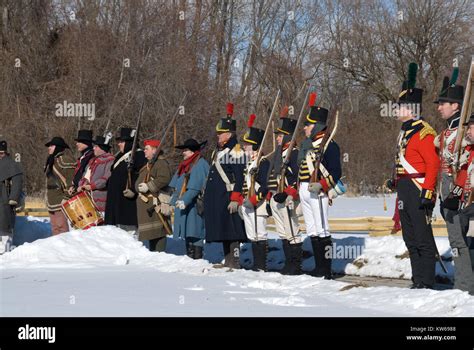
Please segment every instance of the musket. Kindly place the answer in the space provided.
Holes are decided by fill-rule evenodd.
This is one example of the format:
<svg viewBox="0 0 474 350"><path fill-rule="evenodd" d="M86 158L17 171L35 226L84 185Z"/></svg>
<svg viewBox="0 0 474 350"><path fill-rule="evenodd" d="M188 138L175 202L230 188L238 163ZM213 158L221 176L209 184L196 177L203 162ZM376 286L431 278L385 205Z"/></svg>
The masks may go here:
<svg viewBox="0 0 474 350"><path fill-rule="evenodd" d="M455 144L453 152L453 158L451 168L452 168L453 180L456 181L457 174L460 168L460 160L461 154L463 150L461 146L462 145L462 141L465 135L466 127L464 124L466 123L470 116L472 111L472 103L474 96L474 90L472 85L474 84L474 56L471 60L467 83L466 84L464 97L461 111L458 130L457 132Z"/></svg>
<svg viewBox="0 0 474 350"><path fill-rule="evenodd" d="M175 122L177 118L180 108L183 104L187 96L187 91L181 101L175 113L172 118L171 123L169 123L167 127L164 131L160 139L160 143L151 161L151 164L154 164L158 158L164 143L164 141L171 128ZM151 207L147 209L148 214L151 216L154 210L157 214L165 229L169 235L172 234L171 228L169 226L167 221L161 212L155 210L157 203ZM155 197L157 200L159 199Z"/></svg>
<svg viewBox="0 0 474 350"><path fill-rule="evenodd" d="M160 139L160 143L154 156L151 163L155 163L157 159L164 144L165 139L171 128L175 124L180 108L183 104L187 96L188 92L186 92L178 106L175 113L172 118L171 121L163 132Z"/></svg>
<svg viewBox="0 0 474 350"><path fill-rule="evenodd" d="M143 113L145 100L144 95L143 95L140 108L136 126L135 131L130 158L127 169L128 169L127 189L131 189L132 187L132 173L134 170L135 161L136 153L138 146L138 137L141 124L141 120Z"/></svg>
<svg viewBox="0 0 474 350"><path fill-rule="evenodd" d="M296 144L296 140L297 132L304 118L305 109L312 86L310 86L307 91L303 104L298 117L297 123L290 142L289 146L288 146L286 155L282 163L282 166L280 170L280 180L278 186L278 192L280 193L284 191L285 185L285 179L287 168L289 164L292 151Z"/></svg>
<svg viewBox="0 0 474 350"><path fill-rule="evenodd" d="M262 157L263 147L267 136L268 136L272 120L280 97L281 91L280 89L279 89L272 108L265 130L263 138L256 157L256 164L255 169L258 169ZM248 193L248 198L254 197L255 193L255 187L256 177L257 175L255 171L251 176L251 182L250 187Z"/></svg>
<svg viewBox="0 0 474 350"><path fill-rule="evenodd" d="M317 180L317 174L319 170L320 165L322 161L323 155L334 136L337 130L338 125L339 111L336 109L334 118L331 118L331 120L334 120L334 125L332 128L331 132L326 132L321 143L318 151L316 154L316 159L313 173L311 174L311 178L310 182L316 182Z"/></svg>

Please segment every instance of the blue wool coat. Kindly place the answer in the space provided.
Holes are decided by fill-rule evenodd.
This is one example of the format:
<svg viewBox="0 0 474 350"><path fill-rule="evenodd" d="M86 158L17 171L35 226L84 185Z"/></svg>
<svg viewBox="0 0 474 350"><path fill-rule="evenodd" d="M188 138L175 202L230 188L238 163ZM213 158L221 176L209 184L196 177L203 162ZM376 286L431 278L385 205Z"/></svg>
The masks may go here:
<svg viewBox="0 0 474 350"><path fill-rule="evenodd" d="M169 185L171 187L175 189L171 199L171 204L173 207L178 199L183 200L187 207L183 210L175 208L174 213L174 223L173 238L184 238L189 237L203 239L205 236L205 231L204 218L198 215L196 207L196 200L199 193L205 184L209 170L209 164L204 158L200 158L191 168L190 175L186 191L180 199L179 197L185 178L185 174L178 176L177 171L174 175Z"/></svg>

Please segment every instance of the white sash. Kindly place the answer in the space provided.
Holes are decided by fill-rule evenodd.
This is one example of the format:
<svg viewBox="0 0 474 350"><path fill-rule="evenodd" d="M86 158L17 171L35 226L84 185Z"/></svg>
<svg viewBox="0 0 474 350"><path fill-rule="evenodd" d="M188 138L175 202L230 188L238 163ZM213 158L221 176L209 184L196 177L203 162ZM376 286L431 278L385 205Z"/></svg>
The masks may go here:
<svg viewBox="0 0 474 350"><path fill-rule="evenodd" d="M226 188L228 192L232 192L234 188L234 184L230 182L230 181L224 171L220 163L220 161L226 154L230 152L230 149L226 148L225 150L221 151L217 154L216 160L214 163L215 166L224 183L226 184Z"/></svg>
<svg viewBox="0 0 474 350"><path fill-rule="evenodd" d="M127 159L128 162L128 159L126 158L129 158L131 154L131 151L130 151L126 153L114 164L113 169L114 169L122 162Z"/></svg>

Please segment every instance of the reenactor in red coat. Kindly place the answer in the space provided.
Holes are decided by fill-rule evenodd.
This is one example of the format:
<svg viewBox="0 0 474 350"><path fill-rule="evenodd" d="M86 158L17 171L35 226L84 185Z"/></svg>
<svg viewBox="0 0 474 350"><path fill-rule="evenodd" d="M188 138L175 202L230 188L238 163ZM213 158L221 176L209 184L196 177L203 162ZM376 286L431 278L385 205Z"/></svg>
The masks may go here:
<svg viewBox="0 0 474 350"><path fill-rule="evenodd" d="M458 206L452 199L456 197L458 188L453 180L453 174L451 164L455 150L454 150L457 134L463 126L458 124L460 124L460 116L464 95L464 86L456 84L458 73L458 68L454 68L451 78L445 77L443 81L441 93L436 101L441 118L446 121L447 125L446 129L444 129L434 144L439 148L439 155L441 163L440 195L441 199L441 213L446 223L448 233L448 237L453 254L453 260L455 267L454 284L454 288L466 291L474 292L474 277L472 269L472 260L470 255L466 237L462 225Z"/></svg>
<svg viewBox="0 0 474 350"><path fill-rule="evenodd" d="M433 288L435 280L435 269L437 252L430 220L435 204L435 190L439 168L439 161L433 141L436 135L434 129L420 117L423 90L415 87L417 67L416 63L411 63L409 67L408 80L404 82L398 101L399 106L397 119L403 123L398 139L398 151L396 157L396 178L387 182L389 188L396 188L398 195L398 206L402 229L402 235L409 252L412 271L413 289Z"/></svg>
<svg viewBox="0 0 474 350"><path fill-rule="evenodd" d="M444 218L453 220L453 224L449 225L448 235L452 248L455 265L455 288L467 291L474 296L474 274L473 270L474 244L474 205L472 204L474 197L474 115L472 115L467 124L468 128L466 137L462 144L463 150L460 160L460 169L457 174L456 180L453 188L443 202L444 210L449 214Z"/></svg>

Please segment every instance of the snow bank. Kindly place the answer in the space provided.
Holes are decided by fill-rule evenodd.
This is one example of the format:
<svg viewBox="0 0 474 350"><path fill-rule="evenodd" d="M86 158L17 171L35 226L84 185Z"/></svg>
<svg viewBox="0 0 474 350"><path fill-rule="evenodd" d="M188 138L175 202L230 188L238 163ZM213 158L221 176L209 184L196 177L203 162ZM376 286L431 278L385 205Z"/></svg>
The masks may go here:
<svg viewBox="0 0 474 350"><path fill-rule="evenodd" d="M0 257L1 268L69 268L74 267L79 268L129 264L152 267L162 265L165 272L185 271L191 262L184 254L184 246L181 241L168 240L167 251L176 255L151 253L141 242L135 241L127 232L113 226L101 226L84 231L76 230L21 245L12 251ZM402 238L397 236L373 237L358 235L352 236L333 234L334 247L333 268L334 272L355 275L411 279L410 261L406 255L407 250ZM271 248L268 259L268 266L273 269L281 269L285 259L280 242L271 240L270 244ZM220 261L223 255L221 244L206 245L205 254L206 259L213 263ZM304 246L308 258L303 261L303 269L308 271L314 269L314 261L310 241L306 238ZM441 254L447 257L451 256L448 239L438 237L436 241ZM252 258L250 245L243 245L241 260L244 267L252 264ZM448 270L447 276L442 270L437 263L437 275L453 278L453 266L451 262L444 262ZM41 228L49 223L29 219L32 229ZM192 262L204 268L209 262ZM172 255L175 262L168 267Z"/></svg>
<svg viewBox="0 0 474 350"><path fill-rule="evenodd" d="M387 236L383 237L369 237L365 239L365 246L362 254L351 263L347 264L344 270L346 274L365 276L374 276L392 278L396 278L411 279L411 267L406 246L402 238L398 236ZM446 259L450 259L452 255L448 239L443 237L437 237L436 242L439 253ZM445 277L452 279L454 272L454 267L452 262L444 261L444 264L448 272L446 275L439 263L436 264L436 274Z"/></svg>
<svg viewBox="0 0 474 350"><path fill-rule="evenodd" d="M0 257L0 266L4 268L39 268L48 267L52 268L75 267L79 268L112 265L121 265L128 264L131 259L146 258L151 254L141 243L136 241L125 231L112 226L101 226L84 231L76 230L44 239L39 239L32 243L26 243L5 254Z"/></svg>
<svg viewBox="0 0 474 350"><path fill-rule="evenodd" d="M362 287L354 284L350 289L347 283L308 276L284 276L274 272L257 272L241 270L230 272L225 269L214 269L210 263L204 260L192 260L185 256L149 252L141 243L134 240L127 232L111 226L104 226L82 231L75 231L25 244L0 257L1 272L3 276L3 298L0 305L4 315L13 316L17 315L56 316L60 315L131 316L165 316L181 315L204 316L265 316L301 315L307 316L474 316L474 297L458 290L435 291L388 287ZM365 259L369 262L354 272L362 274L374 273L392 275L408 274L409 264L408 259L397 259L391 255L402 254L406 251L400 237L365 238L365 250L360 258ZM72 307L68 301L58 302L71 294L81 300L80 307ZM353 237L346 237L335 241L339 244L359 242ZM442 252L448 243L442 242L438 247Z"/></svg>

